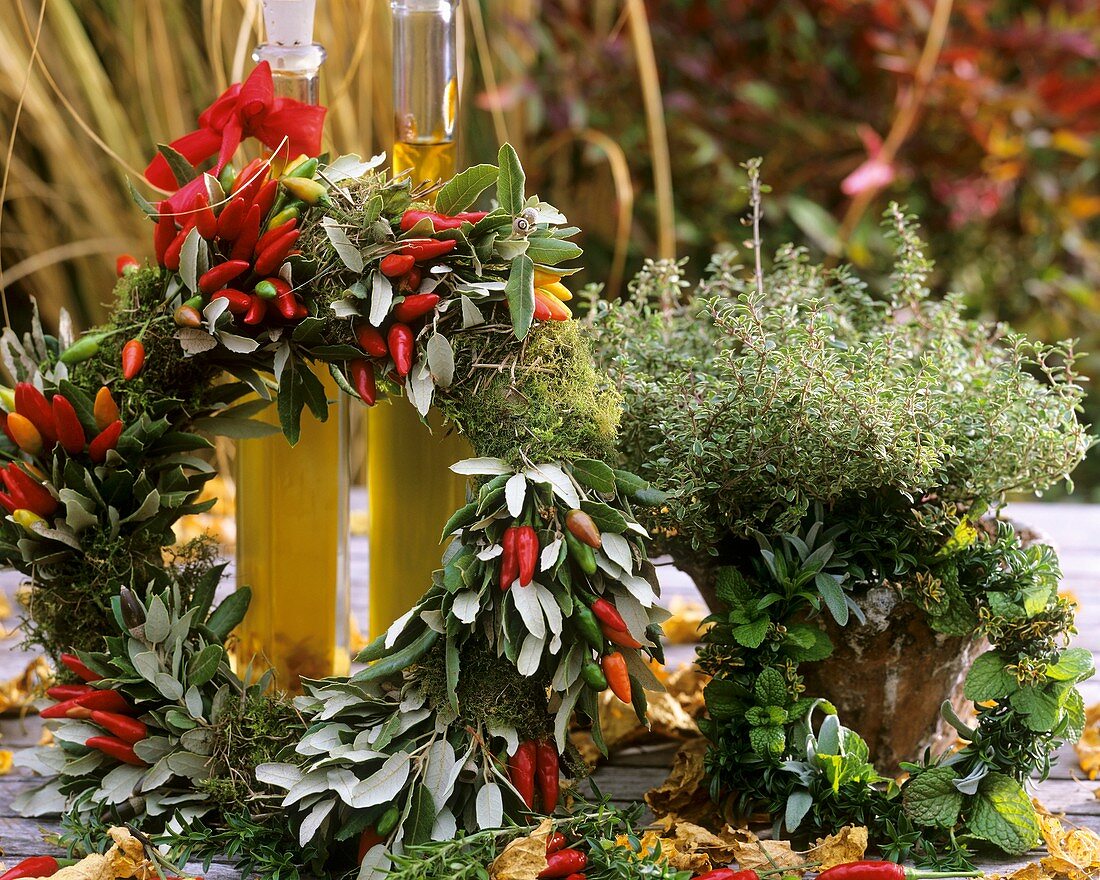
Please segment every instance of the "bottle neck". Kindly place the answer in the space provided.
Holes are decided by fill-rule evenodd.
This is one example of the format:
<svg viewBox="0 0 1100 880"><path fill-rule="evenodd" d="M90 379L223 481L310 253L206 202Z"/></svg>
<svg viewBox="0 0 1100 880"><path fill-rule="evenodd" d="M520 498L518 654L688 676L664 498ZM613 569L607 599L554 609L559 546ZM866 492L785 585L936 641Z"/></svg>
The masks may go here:
<svg viewBox="0 0 1100 880"><path fill-rule="evenodd" d="M458 0L392 0L393 26L394 118L396 142L423 146L453 144L456 137L457 102L457 61L456 36Z"/></svg>
<svg viewBox="0 0 1100 880"><path fill-rule="evenodd" d="M317 105L319 101L320 68L327 56L322 46L314 43L288 46L275 43L262 43L253 51L253 59L258 63L266 61L271 65L273 81L276 95L293 99L306 104Z"/></svg>

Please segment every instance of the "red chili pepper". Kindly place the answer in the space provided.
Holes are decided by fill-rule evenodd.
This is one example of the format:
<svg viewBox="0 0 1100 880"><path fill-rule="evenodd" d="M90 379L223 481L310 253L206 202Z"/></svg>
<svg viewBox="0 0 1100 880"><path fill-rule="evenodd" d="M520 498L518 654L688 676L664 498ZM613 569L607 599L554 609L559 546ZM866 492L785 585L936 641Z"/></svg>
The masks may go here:
<svg viewBox="0 0 1100 880"><path fill-rule="evenodd" d="M982 872L936 871L923 871L904 867L895 863L886 861L863 860L835 866L818 874L817 880L935 880L939 878L964 877L982 877Z"/></svg>
<svg viewBox="0 0 1100 880"><path fill-rule="evenodd" d="M210 205L208 194L204 192L198 192L192 203L191 209L195 224L202 238L209 241L215 239L218 229L218 219Z"/></svg>
<svg viewBox="0 0 1100 880"><path fill-rule="evenodd" d="M374 358L384 358L388 353L388 348L384 337L378 329L366 323L361 323L356 326L355 331L356 338L361 348L369 355Z"/></svg>
<svg viewBox="0 0 1100 880"><path fill-rule="evenodd" d="M536 768L541 810L544 814L552 815L557 807L560 793L559 766L559 758L556 747L549 739L538 742L536 749Z"/></svg>
<svg viewBox="0 0 1100 880"><path fill-rule="evenodd" d="M361 863L369 851L375 846L384 842L384 838L371 826L363 830L360 836L358 848L358 860Z"/></svg>
<svg viewBox="0 0 1100 880"><path fill-rule="evenodd" d="M250 260L253 255L254 248L260 236L261 224L261 213L258 205L253 204L249 210L244 221L240 232L233 245L230 256L234 260Z"/></svg>
<svg viewBox="0 0 1100 880"><path fill-rule="evenodd" d="M486 217L489 212L485 211L475 211L471 212L461 212L453 216L459 219L470 223L475 224Z"/></svg>
<svg viewBox="0 0 1100 880"><path fill-rule="evenodd" d="M178 271L180 267L182 246L190 231L190 227L186 227L180 230L166 250L163 263L164 267L173 272Z"/></svg>
<svg viewBox="0 0 1100 880"><path fill-rule="evenodd" d="M533 316L535 320L542 321L550 320L551 316L550 310L546 303L537 297L535 300Z"/></svg>
<svg viewBox="0 0 1100 880"><path fill-rule="evenodd" d="M269 179L259 189L252 205L259 208L261 217L266 218L274 204L278 194L279 181L275 179Z"/></svg>
<svg viewBox="0 0 1100 880"><path fill-rule="evenodd" d="M298 220L296 217L291 219L265 232L257 241L253 252L257 254L264 250L275 240L288 232L297 228Z"/></svg>
<svg viewBox="0 0 1100 880"><path fill-rule="evenodd" d="M39 431L27 417L17 412L13 412L6 415L6 431L15 444L24 452L35 457L41 455L45 448L43 438Z"/></svg>
<svg viewBox="0 0 1100 880"><path fill-rule="evenodd" d="M464 220L460 218L435 212L412 209L407 209L403 215L399 226L403 232L409 231L419 222L424 219L428 219L432 222L433 231L438 232L443 230L459 228Z"/></svg>
<svg viewBox="0 0 1100 880"><path fill-rule="evenodd" d="M137 339L131 339L124 344L121 355L122 373L124 379L128 381L134 379L142 370L145 360L145 351L143 343Z"/></svg>
<svg viewBox="0 0 1100 880"><path fill-rule="evenodd" d="M560 832L555 832L550 834L547 840L546 851L547 855L561 850L567 845L567 840L564 834Z"/></svg>
<svg viewBox="0 0 1100 880"><path fill-rule="evenodd" d="M86 439L83 427L70 401L61 394L55 394L51 402L52 413L57 432L59 442L69 455L77 455L84 451ZM125 362L125 348L124 350L124 364Z"/></svg>
<svg viewBox="0 0 1100 880"><path fill-rule="evenodd" d="M508 763L509 779L513 787L517 790L526 806L530 809L534 807L535 797L536 747L534 741L528 740L519 744L516 753L509 757Z"/></svg>
<svg viewBox="0 0 1100 880"><path fill-rule="evenodd" d="M65 702L92 692L94 689L89 684L70 684L66 685L56 685L49 688L46 692L49 697L60 702Z"/></svg>
<svg viewBox="0 0 1100 880"><path fill-rule="evenodd" d="M631 684L624 657L620 652L614 652L606 655L602 658L602 668L612 692L624 703L628 704L632 702L632 695Z"/></svg>
<svg viewBox="0 0 1100 880"><path fill-rule="evenodd" d="M394 323L387 334L388 348L393 359L396 371L399 377L404 377L408 375L412 368L415 343L415 337L412 331L405 323Z"/></svg>
<svg viewBox="0 0 1100 880"><path fill-rule="evenodd" d="M710 871L696 877L695 880L759 880L759 875L753 870L742 870L738 871L728 867L724 867Z"/></svg>
<svg viewBox="0 0 1100 880"><path fill-rule="evenodd" d="M116 258L116 273L117 277L122 277L131 273L141 267L136 258L128 254L123 254Z"/></svg>
<svg viewBox="0 0 1100 880"><path fill-rule="evenodd" d="M51 447L57 442L57 434L51 407L44 395L40 390L30 383L26 382L20 382L15 385L14 394L16 413L29 419L45 440L47 447Z"/></svg>
<svg viewBox="0 0 1100 880"><path fill-rule="evenodd" d="M391 253L382 259L379 265L380 270L382 274L388 277L393 278L401 276L408 272L415 264L415 260L412 256L395 253Z"/></svg>
<svg viewBox="0 0 1100 880"><path fill-rule="evenodd" d="M266 315L268 301L258 296L253 299L248 311L244 316L243 320L246 325L257 325L261 323Z"/></svg>
<svg viewBox="0 0 1100 880"><path fill-rule="evenodd" d="M136 743L148 737L148 728L144 723L138 720L121 714L100 710L92 710L91 715L91 721L102 727L110 733L130 744Z"/></svg>
<svg viewBox="0 0 1100 880"><path fill-rule="evenodd" d="M294 229L287 232L267 245L265 249L257 255L254 266L256 273L262 276L270 275L276 272L282 265L293 249L300 235L300 230Z"/></svg>
<svg viewBox="0 0 1100 880"><path fill-rule="evenodd" d="M101 676L94 672L81 661L76 655L69 653L62 653L59 659L72 673L86 682L95 682L100 680Z"/></svg>
<svg viewBox="0 0 1100 880"><path fill-rule="evenodd" d="M201 275L198 281L201 292L208 295L223 288L250 268L249 262L244 259L232 259L211 268Z"/></svg>
<svg viewBox="0 0 1100 880"><path fill-rule="evenodd" d="M376 379L374 365L365 359L351 361L349 367L353 386L360 397L368 406L372 406L376 403L377 395Z"/></svg>
<svg viewBox="0 0 1100 880"><path fill-rule="evenodd" d="M278 292L275 302L277 309L284 318L288 320L294 320L297 310L298 302L293 292L289 289Z"/></svg>
<svg viewBox="0 0 1100 880"><path fill-rule="evenodd" d="M224 299L228 301L228 310L235 315L241 315L247 313L252 304L253 298L252 296L242 291L229 288L226 288L213 294L212 300L219 299Z"/></svg>
<svg viewBox="0 0 1100 880"><path fill-rule="evenodd" d="M249 203L244 199L238 196L231 199L223 208L218 218L217 236L224 241L234 241L239 234L249 209Z"/></svg>
<svg viewBox="0 0 1100 880"><path fill-rule="evenodd" d="M551 854L547 858L547 867L536 875L539 880L558 880L558 878L565 878L574 873L583 870L587 864L587 856L580 850L568 848Z"/></svg>
<svg viewBox="0 0 1100 880"><path fill-rule="evenodd" d="M637 649L643 646L639 642L625 629L621 630L611 627L601 621L600 628L603 634L610 642L621 647Z"/></svg>
<svg viewBox="0 0 1100 880"><path fill-rule="evenodd" d="M418 266L413 266L400 280L398 287L399 291L415 293L419 289L423 275L422 271Z"/></svg>
<svg viewBox="0 0 1100 880"><path fill-rule="evenodd" d="M624 631L628 631L628 627L624 620L613 604L604 598L598 598L591 604L591 609L599 621L614 629Z"/></svg>
<svg viewBox="0 0 1100 880"><path fill-rule="evenodd" d="M176 225L173 217L169 215L162 215L157 218L154 235L154 246L155 254L158 264L162 267L166 265L166 256L168 249L176 237Z"/></svg>
<svg viewBox="0 0 1100 880"><path fill-rule="evenodd" d="M602 536L597 525L590 515L581 509L573 509L568 512L565 519L565 524L570 533L580 541L595 549L600 549L602 545Z"/></svg>
<svg viewBox="0 0 1100 880"><path fill-rule="evenodd" d="M587 875L584 873L574 873L567 876L564 880L587 880Z"/></svg>
<svg viewBox="0 0 1100 880"><path fill-rule="evenodd" d="M516 551L519 568L519 579L521 587L529 585L533 579L538 563L540 548L537 533L533 526L520 526L517 531L516 544Z"/></svg>
<svg viewBox="0 0 1100 880"><path fill-rule="evenodd" d="M44 719L77 718L90 718L91 710L85 707L80 706L77 698L73 698L47 707L40 711L40 717Z"/></svg>
<svg viewBox="0 0 1100 880"><path fill-rule="evenodd" d="M20 880L26 878L51 877L61 869L57 860L50 856L35 856L23 860L0 876L0 880Z"/></svg>
<svg viewBox="0 0 1100 880"><path fill-rule="evenodd" d="M518 527L513 526L506 529L502 538L503 551L501 558L499 583L501 591L507 591L519 576L519 566L517 550Z"/></svg>
<svg viewBox="0 0 1100 880"><path fill-rule="evenodd" d="M42 718L90 717L92 711L98 710L127 715L137 714L136 708L130 705L122 695L113 690L92 690L92 691L43 709L40 714Z"/></svg>
<svg viewBox="0 0 1100 880"><path fill-rule="evenodd" d="M432 293L414 294L408 296L393 309L392 314L395 320L406 323L410 323L433 311L440 300L439 295Z"/></svg>
<svg viewBox="0 0 1100 880"><path fill-rule="evenodd" d="M412 256L417 262L430 260L441 256L452 250L457 244L457 240L415 239L411 239L400 243L401 247L399 253Z"/></svg>
<svg viewBox="0 0 1100 880"><path fill-rule="evenodd" d="M267 178L269 167L264 159L259 157L252 160L238 173L232 184L231 193L244 197L251 201L251 196L263 183Z"/></svg>
<svg viewBox="0 0 1100 880"><path fill-rule="evenodd" d="M111 424L92 440L88 448L88 455L94 463L101 464L106 461L107 452L116 448L118 442L123 429L123 424L120 420Z"/></svg>
<svg viewBox="0 0 1100 880"><path fill-rule="evenodd" d="M0 409L0 427L2 427L4 433L13 444L18 445L17 441L14 434L8 424L8 414Z"/></svg>
<svg viewBox="0 0 1100 880"><path fill-rule="evenodd" d="M14 506L10 512L22 508L31 511L44 519L51 517L59 507L59 503L44 485L31 476L18 464L13 462L0 469L0 478L10 494L10 500Z"/></svg>
<svg viewBox="0 0 1100 880"><path fill-rule="evenodd" d="M136 755L132 745L119 738L111 736L95 736L85 740L85 746L100 751L124 763L136 766L148 766L146 762Z"/></svg>

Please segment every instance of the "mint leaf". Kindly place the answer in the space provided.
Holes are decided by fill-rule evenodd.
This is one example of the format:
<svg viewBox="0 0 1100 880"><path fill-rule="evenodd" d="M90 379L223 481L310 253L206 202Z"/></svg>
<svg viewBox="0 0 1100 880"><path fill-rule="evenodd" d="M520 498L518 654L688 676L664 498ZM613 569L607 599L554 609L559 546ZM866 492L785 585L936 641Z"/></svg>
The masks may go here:
<svg viewBox="0 0 1100 880"><path fill-rule="evenodd" d="M769 618L762 617L748 623L736 627L732 633L733 637L738 643L747 648L756 649L762 644L767 634L770 624Z"/></svg>
<svg viewBox="0 0 1100 880"><path fill-rule="evenodd" d="M727 721L741 713L744 709L742 698L742 689L733 681L715 678L711 680L704 689L704 699L706 708L711 718L715 721Z"/></svg>
<svg viewBox="0 0 1100 880"><path fill-rule="evenodd" d="M751 598L751 590L741 573L733 566L719 568L716 578L716 597L731 610L742 608Z"/></svg>
<svg viewBox="0 0 1100 880"><path fill-rule="evenodd" d="M765 668L754 682L753 693L755 698L758 703L765 706L786 706L789 702L786 682L781 673L776 668Z"/></svg>
<svg viewBox="0 0 1100 880"><path fill-rule="evenodd" d="M1034 847L1040 842L1040 831L1034 809L1028 796L1020 784L1010 777L999 773L990 773L981 783L968 824L969 830L977 837L993 844L1009 855L1021 855Z"/></svg>
<svg viewBox="0 0 1100 880"><path fill-rule="evenodd" d="M810 624L796 624L788 627L787 634L788 643L784 645L784 652L793 660L800 662L816 662L825 659L831 655L834 647L827 633Z"/></svg>
<svg viewBox="0 0 1100 880"><path fill-rule="evenodd" d="M996 651L989 651L978 657L967 675L964 687L964 693L967 699L977 702L1000 699L1009 695L1018 689L1017 681L1006 668L1006 659Z"/></svg>
<svg viewBox="0 0 1100 880"><path fill-rule="evenodd" d="M506 143L501 146L498 155L497 195L500 206L511 215L516 215L523 211L525 191L525 174L515 150L510 144Z"/></svg>
<svg viewBox="0 0 1100 880"><path fill-rule="evenodd" d="M1094 671L1094 666L1091 652L1084 648L1077 647L1068 649L1062 653L1057 663L1048 668L1047 673L1049 678L1060 681L1081 681L1091 676Z"/></svg>
<svg viewBox="0 0 1100 880"><path fill-rule="evenodd" d="M962 803L962 795L953 784L955 777L954 771L949 767L938 767L921 772L911 779L903 788L903 804L906 815L916 824L930 827L950 828L956 824Z"/></svg>
<svg viewBox="0 0 1100 880"><path fill-rule="evenodd" d="M480 164L471 167L454 176L436 195L435 210L441 213L450 215L467 210L475 203L483 191L493 184L498 178L498 170L494 165Z"/></svg>
<svg viewBox="0 0 1100 880"><path fill-rule="evenodd" d="M785 751L786 743L784 731L782 727L765 726L752 728L749 733L750 744L754 752L762 758L767 758L780 759Z"/></svg>
<svg viewBox="0 0 1100 880"><path fill-rule="evenodd" d="M1037 732L1048 732L1056 726L1061 716L1061 704L1057 696L1039 686L1029 686L1018 689L1010 698L1010 703L1014 709L1024 717L1024 721L1028 729Z"/></svg>

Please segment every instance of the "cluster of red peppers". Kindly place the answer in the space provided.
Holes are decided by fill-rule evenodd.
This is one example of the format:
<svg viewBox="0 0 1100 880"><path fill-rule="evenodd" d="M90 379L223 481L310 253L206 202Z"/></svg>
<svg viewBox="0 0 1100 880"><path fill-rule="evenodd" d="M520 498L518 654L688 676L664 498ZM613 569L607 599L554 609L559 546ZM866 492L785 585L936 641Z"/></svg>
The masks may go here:
<svg viewBox="0 0 1100 880"><path fill-rule="evenodd" d="M229 194L224 203L212 204L206 190L196 192L184 212L160 214L153 239L158 264L171 271L179 271L183 244L193 229L209 244L213 265L198 278L198 292L177 309L173 318L179 326L200 327L202 322L201 308L213 299L226 299L229 311L250 328L283 322L299 322L310 313L297 293L277 274L287 259L298 253L296 246L301 233L297 225L302 214L310 206L328 201L327 188L313 177L318 167L318 159L301 156L287 167L280 178L270 177L271 163L257 158L233 178L230 165L223 171L223 187Z"/></svg>
<svg viewBox="0 0 1100 880"><path fill-rule="evenodd" d="M419 293L424 277L432 262L452 251L458 243L453 239L413 238L398 241L396 250L381 259L378 270L391 281L397 293L403 296L392 308L385 322L379 328L362 321L355 326L356 341L368 357L351 361L348 366L352 386L367 405L375 405L377 398L377 365L388 358L392 359L394 380L401 383L409 374L415 363L415 341L419 329L437 307L441 297L431 292ZM433 232L459 228L465 223L474 223L486 216L486 212L466 212L451 216L428 211L409 209L403 214L400 224L401 232L408 232L425 218L431 221Z"/></svg>
<svg viewBox="0 0 1100 880"><path fill-rule="evenodd" d="M556 747L551 740L525 740L520 743L515 753L508 758L507 764L509 780L521 797L528 809L536 809L536 786L538 797L538 807L542 813L549 815L555 811L560 797L559 758Z"/></svg>
<svg viewBox="0 0 1100 880"><path fill-rule="evenodd" d="M100 680L99 676L72 654L62 654L61 662L85 683L57 685L48 689L47 694L58 702L39 713L43 719L61 719L66 718L88 720L102 728L106 734L89 737L84 744L113 758L118 762L138 766L148 766L134 751L134 745L148 736L148 727L134 716L139 712L118 691L94 688L93 683Z"/></svg>
<svg viewBox="0 0 1100 880"><path fill-rule="evenodd" d="M94 412L97 432L90 441L72 403L62 394L56 393L49 399L31 383L21 382L15 386L10 411L0 411L0 426L11 442L30 457L37 458L61 446L70 457L85 454L95 464L104 464L109 451L116 448L124 427L117 407L107 388L103 387L97 396ZM33 466L20 462L12 462L0 469L0 477L6 490L0 493L0 503L24 528L52 516L59 507L59 502L40 480L45 478Z"/></svg>
<svg viewBox="0 0 1100 880"><path fill-rule="evenodd" d="M582 850L567 846L568 840L562 832L554 832L547 838L546 853L547 866L536 876L541 880L556 880L560 878L567 880L587 880L583 870L587 865L587 856Z"/></svg>
<svg viewBox="0 0 1100 880"><path fill-rule="evenodd" d="M540 547L537 531L530 525L513 525L506 528L502 538L502 551L499 573L499 586L502 591L508 591L517 581L521 587L526 587L532 582L539 561Z"/></svg>

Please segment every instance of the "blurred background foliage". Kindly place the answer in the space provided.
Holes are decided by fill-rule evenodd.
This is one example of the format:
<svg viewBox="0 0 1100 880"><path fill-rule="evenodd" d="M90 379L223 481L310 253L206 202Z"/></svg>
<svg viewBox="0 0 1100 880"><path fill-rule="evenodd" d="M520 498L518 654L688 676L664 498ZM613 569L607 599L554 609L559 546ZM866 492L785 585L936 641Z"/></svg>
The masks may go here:
<svg viewBox="0 0 1100 880"><path fill-rule="evenodd" d="M540 190L586 229L587 274L615 296L644 256L692 256L689 272L699 275L716 245L743 239L742 161L760 155L770 185L767 243L803 240L827 259L852 261L872 276L889 260L878 219L891 198L919 213L937 265L936 288L962 290L975 311L1045 339L1078 336L1085 350L1100 350L1100 11L1092 0L585 0L464 0L464 159L484 162L505 138L516 143ZM189 130L197 112L250 66L249 52L260 35L259 0L47 0L35 64L31 64L42 0L0 0L0 132L10 133L21 106L0 230L3 279L17 324L30 291L39 295L47 321L64 305L85 325L100 317L113 283L113 257L124 250L147 256L149 231L127 197L126 178L136 179L154 144ZM388 2L319 0L317 36L329 52L322 95L332 110L327 134L334 149L374 152L387 148L391 129ZM1100 376L1100 356L1085 369Z"/></svg>

